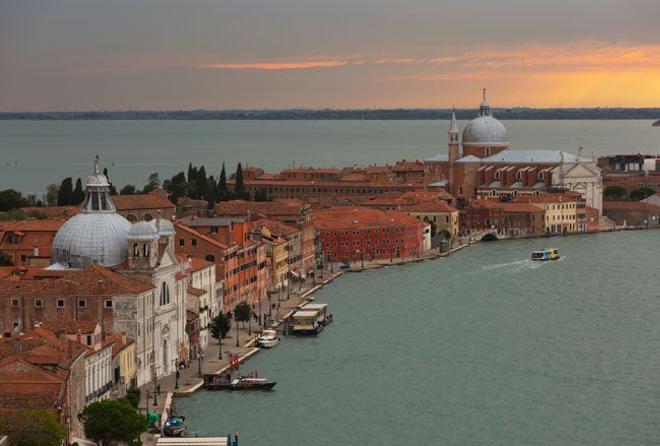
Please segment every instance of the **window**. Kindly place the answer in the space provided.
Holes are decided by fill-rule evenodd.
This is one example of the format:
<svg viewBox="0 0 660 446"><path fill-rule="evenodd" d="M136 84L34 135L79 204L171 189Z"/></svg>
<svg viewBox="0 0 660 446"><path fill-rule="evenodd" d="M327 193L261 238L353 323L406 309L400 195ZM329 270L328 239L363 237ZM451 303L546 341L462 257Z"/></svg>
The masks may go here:
<svg viewBox="0 0 660 446"><path fill-rule="evenodd" d="M86 343L89 347L92 343L92 339L91 335L87 335L86 338Z"/></svg>
<svg viewBox="0 0 660 446"><path fill-rule="evenodd" d="M144 243L143 246L143 256L145 257L149 257L149 245L146 243Z"/></svg>
<svg viewBox="0 0 660 446"><path fill-rule="evenodd" d="M170 303L170 296L169 287L167 283L163 281L161 288L160 306L161 305L166 305Z"/></svg>
<svg viewBox="0 0 660 446"><path fill-rule="evenodd" d="M78 307L81 308L85 308L87 307L87 303L86 299L79 299L78 302Z"/></svg>
<svg viewBox="0 0 660 446"><path fill-rule="evenodd" d="M197 246L197 239L192 239L191 243L193 247L196 246Z"/></svg>
<svg viewBox="0 0 660 446"><path fill-rule="evenodd" d="M36 308L43 308L44 306L44 304L43 299L37 298L36 300L35 298L34 304Z"/></svg>
<svg viewBox="0 0 660 446"><path fill-rule="evenodd" d="M137 243L134 243L133 248L133 256L135 257L139 257L139 247Z"/></svg>
<svg viewBox="0 0 660 446"><path fill-rule="evenodd" d="M521 180L522 178L522 171L520 170L519 169L516 173L516 180Z"/></svg>
<svg viewBox="0 0 660 446"><path fill-rule="evenodd" d="M56 303L57 308L64 308L65 306L65 301L62 299L58 299Z"/></svg>
<svg viewBox="0 0 660 446"><path fill-rule="evenodd" d="M112 308L113 304L112 300L105 300L104 303L105 308Z"/></svg>
<svg viewBox="0 0 660 446"><path fill-rule="evenodd" d="M185 246L185 240L183 239L179 239L179 246L181 247Z"/></svg>
<svg viewBox="0 0 660 446"><path fill-rule="evenodd" d="M215 262L215 257L212 255L207 255L206 258L207 261L211 262Z"/></svg>
<svg viewBox="0 0 660 446"><path fill-rule="evenodd" d="M11 302L11 306L14 307L19 307L19 300L17 299L12 299Z"/></svg>
<svg viewBox="0 0 660 446"><path fill-rule="evenodd" d="M498 180L501 178L501 170L499 169L497 170L496 171L494 177L497 181Z"/></svg>
<svg viewBox="0 0 660 446"><path fill-rule="evenodd" d="M217 226L212 226L210 229L210 234L216 234L218 233L218 229Z"/></svg>
<svg viewBox="0 0 660 446"><path fill-rule="evenodd" d="M21 261L24 262L28 259L27 258L26 255L21 255Z"/></svg>

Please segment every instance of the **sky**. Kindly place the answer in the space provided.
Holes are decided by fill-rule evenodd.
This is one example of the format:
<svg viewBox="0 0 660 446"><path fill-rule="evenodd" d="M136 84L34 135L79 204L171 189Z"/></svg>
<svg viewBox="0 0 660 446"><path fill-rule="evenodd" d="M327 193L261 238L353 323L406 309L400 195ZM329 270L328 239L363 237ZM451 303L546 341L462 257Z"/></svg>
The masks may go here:
<svg viewBox="0 0 660 446"><path fill-rule="evenodd" d="M291 0L0 0L0 111L316 108L477 107L484 87L493 106L569 107L600 106L660 107L660 0Z"/></svg>

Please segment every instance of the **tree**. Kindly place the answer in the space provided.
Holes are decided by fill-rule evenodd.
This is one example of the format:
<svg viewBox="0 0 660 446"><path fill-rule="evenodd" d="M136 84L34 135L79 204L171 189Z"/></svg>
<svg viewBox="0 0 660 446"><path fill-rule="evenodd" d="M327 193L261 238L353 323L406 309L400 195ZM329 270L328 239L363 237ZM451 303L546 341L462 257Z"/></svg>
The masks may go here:
<svg viewBox="0 0 660 446"><path fill-rule="evenodd" d="M238 163L237 168L235 175L235 184L234 193L236 199L247 199L249 196L245 188L242 169L241 163Z"/></svg>
<svg viewBox="0 0 660 446"><path fill-rule="evenodd" d="M121 442L132 443L138 441L140 434L147 430L147 426L146 419L138 413L131 403L124 399L117 400L107 400L94 402L85 408L82 414L82 418L86 437L104 446L108 446L115 442Z"/></svg>
<svg viewBox="0 0 660 446"><path fill-rule="evenodd" d="M29 204L27 200L23 197L21 193L15 190L11 189L8 189L0 191L0 211L7 211L20 208Z"/></svg>
<svg viewBox="0 0 660 446"><path fill-rule="evenodd" d="M208 181L204 165L202 166L196 172L195 182L197 190L198 197L196 198L203 199L208 199L209 197Z"/></svg>
<svg viewBox="0 0 660 446"><path fill-rule="evenodd" d="M655 193L654 189L647 187L639 187L631 192L630 194L630 198L637 201L642 200L654 194Z"/></svg>
<svg viewBox="0 0 660 446"><path fill-rule="evenodd" d="M73 190L73 203L71 204L80 204L84 200L85 194L85 193L82 186L81 178L78 178L75 184L75 186Z"/></svg>
<svg viewBox="0 0 660 446"><path fill-rule="evenodd" d="M228 315L222 312L214 318L210 327L211 332L211 336L218 340L219 348L218 359L222 359L222 338L223 340L231 329L231 321Z"/></svg>
<svg viewBox="0 0 660 446"><path fill-rule="evenodd" d="M225 166L224 162L223 162L221 171L217 187L217 201L224 201L230 199L228 186L227 184L227 180Z"/></svg>
<svg viewBox="0 0 660 446"><path fill-rule="evenodd" d="M52 183L48 186L47 186L45 198L47 207L48 206L53 206L57 205L57 199L59 191L59 187L56 183Z"/></svg>
<svg viewBox="0 0 660 446"><path fill-rule="evenodd" d="M244 323L249 321L251 316L251 308L248 302L245 301L240 303L235 307L234 312L234 317L236 322L242 322ZM239 344L239 340L238 323L236 325L236 332L237 336L236 345L238 348Z"/></svg>
<svg viewBox="0 0 660 446"><path fill-rule="evenodd" d="M260 189L255 192L254 197L254 201L259 202L263 202L270 201L268 194L266 189Z"/></svg>
<svg viewBox="0 0 660 446"><path fill-rule="evenodd" d="M12 258L10 255L3 252L0 252L0 266L12 266L13 264Z"/></svg>
<svg viewBox="0 0 660 446"><path fill-rule="evenodd" d="M57 204L59 206L65 206L74 204L73 186L72 177L67 177L62 181L58 191Z"/></svg>
<svg viewBox="0 0 660 446"><path fill-rule="evenodd" d="M136 194L137 190L135 186L130 184L127 184L119 191L120 195L132 195Z"/></svg>
<svg viewBox="0 0 660 446"><path fill-rule="evenodd" d="M603 192L604 198L614 200L618 200L625 199L627 193L626 189L620 186L607 186Z"/></svg>
<svg viewBox="0 0 660 446"><path fill-rule="evenodd" d="M161 185L160 179L158 173L153 173L149 175L147 184L144 186L143 193L148 193L152 191Z"/></svg>
<svg viewBox="0 0 660 446"><path fill-rule="evenodd" d="M60 424L58 416L52 413L42 409L21 409L4 414L0 420L0 432L8 435L10 444L14 446L31 446L35 445L44 446L59 446L66 437L67 431L65 427Z"/></svg>
<svg viewBox="0 0 660 446"><path fill-rule="evenodd" d="M169 180L165 180L163 184L164 189L170 193L170 197L175 204L178 198L186 195L186 188L187 184L186 177L184 172L180 172Z"/></svg>

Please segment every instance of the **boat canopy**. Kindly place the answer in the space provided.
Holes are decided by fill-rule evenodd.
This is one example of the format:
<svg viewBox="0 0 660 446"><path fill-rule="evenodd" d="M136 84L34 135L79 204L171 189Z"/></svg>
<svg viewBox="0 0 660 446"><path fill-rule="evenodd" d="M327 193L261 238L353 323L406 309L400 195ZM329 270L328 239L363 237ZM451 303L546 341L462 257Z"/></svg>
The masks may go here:
<svg viewBox="0 0 660 446"><path fill-rule="evenodd" d="M300 310L293 314L292 317L296 318L301 317L299 318L304 318L315 317L318 313L318 311L308 311Z"/></svg>

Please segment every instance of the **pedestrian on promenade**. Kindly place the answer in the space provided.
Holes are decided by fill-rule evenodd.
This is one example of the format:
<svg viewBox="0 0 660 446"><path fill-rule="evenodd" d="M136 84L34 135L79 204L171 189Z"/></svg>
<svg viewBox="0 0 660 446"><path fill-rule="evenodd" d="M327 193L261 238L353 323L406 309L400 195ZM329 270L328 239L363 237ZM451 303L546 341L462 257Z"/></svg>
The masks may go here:
<svg viewBox="0 0 660 446"><path fill-rule="evenodd" d="M160 397L161 392L161 388L160 384L157 384L156 391L157 389L157 393Z"/></svg>

